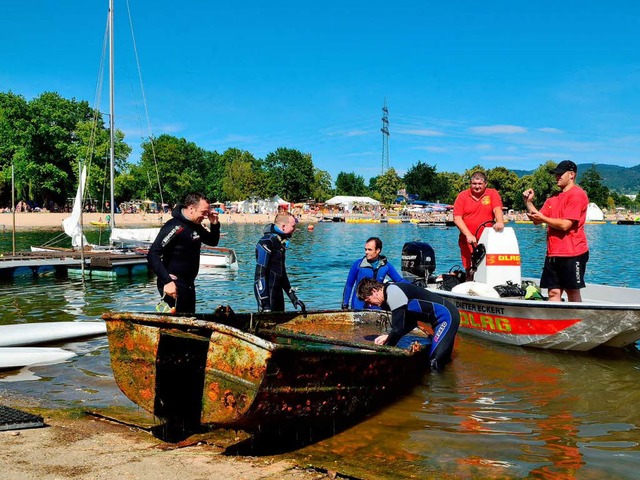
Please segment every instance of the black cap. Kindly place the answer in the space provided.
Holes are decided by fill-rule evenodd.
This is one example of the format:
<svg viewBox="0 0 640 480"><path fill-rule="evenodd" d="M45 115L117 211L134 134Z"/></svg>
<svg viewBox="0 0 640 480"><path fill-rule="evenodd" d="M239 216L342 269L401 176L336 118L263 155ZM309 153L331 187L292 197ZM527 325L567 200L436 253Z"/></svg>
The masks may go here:
<svg viewBox="0 0 640 480"><path fill-rule="evenodd" d="M575 163L569 160L563 160L565 161L561 161L553 171L553 173L560 175L563 174L568 171L575 172L577 173L577 167Z"/></svg>

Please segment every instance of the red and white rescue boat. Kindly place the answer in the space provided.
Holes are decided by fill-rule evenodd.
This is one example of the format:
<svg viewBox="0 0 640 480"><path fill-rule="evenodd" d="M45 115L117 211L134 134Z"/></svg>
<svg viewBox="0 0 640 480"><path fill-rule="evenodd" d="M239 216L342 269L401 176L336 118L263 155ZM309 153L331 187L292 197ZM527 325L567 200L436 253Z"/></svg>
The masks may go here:
<svg viewBox="0 0 640 480"><path fill-rule="evenodd" d="M581 290L582 302L551 302L543 300L527 300L523 296L501 297L493 287L511 282L516 285L522 285L520 273L520 255L515 232L507 226L502 233L486 227L479 242L485 246L486 254L479 264L473 282L464 282L447 291L440 289L441 282L429 283L427 288L438 289L439 294L453 302L459 310L461 315L460 332L493 341L514 345L561 350L587 351L599 346L612 347L628 347L640 340L640 289L592 284Z"/></svg>

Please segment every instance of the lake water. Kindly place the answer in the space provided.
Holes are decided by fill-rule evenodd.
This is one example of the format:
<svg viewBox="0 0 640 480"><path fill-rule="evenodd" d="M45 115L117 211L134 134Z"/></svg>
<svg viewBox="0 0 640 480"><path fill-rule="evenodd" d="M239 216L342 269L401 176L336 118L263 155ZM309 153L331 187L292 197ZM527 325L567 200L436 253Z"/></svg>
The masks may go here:
<svg viewBox="0 0 640 480"><path fill-rule="evenodd" d="M307 463L364 478L423 478L427 476L455 478L612 478L637 479L640 468L640 356L633 350L581 354L543 351L497 345L459 335L452 362L441 374L432 374L407 397L348 430L290 453ZM424 228L408 225L322 223L309 233L303 224L291 242L287 263L292 284L309 309L340 308L343 284L352 261L363 255L364 241L370 236L379 236L384 242L383 251L399 271L402 245L409 241L426 241L435 248L439 273L459 264L456 229ZM141 276L126 279L78 278L19 279L0 286L0 324L60 320L97 320L104 310L152 310L159 300L154 279ZM73 408L133 407L115 385L111 372L106 338L64 345L79 355L63 364L31 368L20 375L36 375L32 381L22 381L13 373L0 373L0 390L4 395L36 401L44 407ZM255 311L253 292L254 246L264 227L260 225L236 224L223 227L228 233L220 245L237 249L240 270L202 274L198 280L198 311L212 311L218 304L229 304L237 311ZM639 226L586 225L591 251L587 282L640 287L640 265L637 259ZM523 275L538 277L544 260L545 230L532 225L514 225L522 253ZM54 232L19 232L18 249L45 242ZM0 232L0 251L11 251L11 232Z"/></svg>

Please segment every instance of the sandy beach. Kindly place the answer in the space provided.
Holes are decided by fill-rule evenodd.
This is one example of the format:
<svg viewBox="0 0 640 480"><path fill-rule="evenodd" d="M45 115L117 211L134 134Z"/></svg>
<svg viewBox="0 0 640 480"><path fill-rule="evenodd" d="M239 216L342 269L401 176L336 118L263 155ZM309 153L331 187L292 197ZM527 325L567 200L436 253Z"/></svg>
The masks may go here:
<svg viewBox="0 0 640 480"><path fill-rule="evenodd" d="M63 219L70 215L67 213L29 212L31 213L15 213L15 230L38 229L36 228L50 229L61 228ZM158 227L171 218L169 214L162 215L154 214L134 213L136 214L116 214L116 226L121 227L129 226L134 227ZM236 223L267 224L273 221L274 216L265 214L225 214L220 215L220 222L224 225ZM101 228L92 224L90 222L105 222L106 215L98 213L85 213L83 217L83 224L88 228ZM1 213L0 218L0 230L12 230L14 221L12 213ZM319 219L314 215L304 214L299 221L303 223L315 223Z"/></svg>
<svg viewBox="0 0 640 480"><path fill-rule="evenodd" d="M45 480L49 479L104 480L117 479L154 480L159 478L169 480L219 479L236 480L256 479L269 480L316 480L344 478L326 470L302 467L293 459L281 455L257 457L227 455L222 441L202 438L176 444L162 442L148 433L128 426L86 416L80 418L56 414L54 418L43 415L47 427L7 431L0 431L0 450L1 478L5 480Z"/></svg>

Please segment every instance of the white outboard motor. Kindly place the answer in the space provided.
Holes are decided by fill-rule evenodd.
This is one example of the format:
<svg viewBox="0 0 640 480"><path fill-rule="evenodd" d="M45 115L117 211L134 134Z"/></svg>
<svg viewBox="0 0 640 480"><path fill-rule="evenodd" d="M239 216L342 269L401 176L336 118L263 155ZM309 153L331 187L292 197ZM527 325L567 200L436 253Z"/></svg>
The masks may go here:
<svg viewBox="0 0 640 480"><path fill-rule="evenodd" d="M502 232L496 232L493 228L487 227L482 233L479 243L485 246L486 254L477 267L474 277L475 282L485 283L491 286L502 285L511 282L516 285L521 285L521 260L518 243L515 233L512 227L505 227Z"/></svg>

